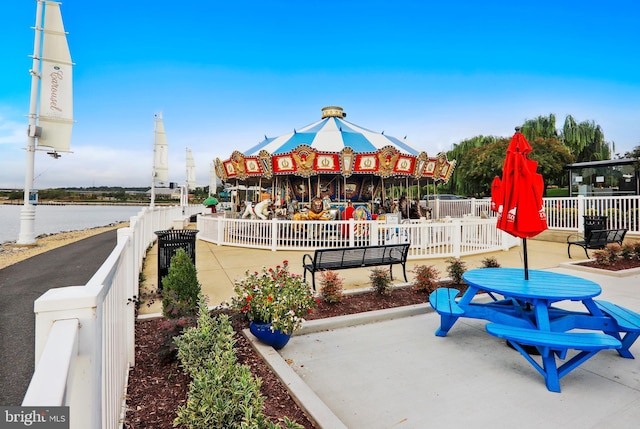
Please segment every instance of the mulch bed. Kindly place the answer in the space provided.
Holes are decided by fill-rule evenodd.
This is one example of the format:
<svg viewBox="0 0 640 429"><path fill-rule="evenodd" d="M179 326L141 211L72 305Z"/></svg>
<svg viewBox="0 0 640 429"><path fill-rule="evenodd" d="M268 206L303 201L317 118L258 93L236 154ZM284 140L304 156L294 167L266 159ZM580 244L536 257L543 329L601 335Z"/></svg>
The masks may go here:
<svg viewBox="0 0 640 429"><path fill-rule="evenodd" d="M171 428L176 415L177 407L186 403L189 379L182 371L177 361L166 361L159 357L162 353L161 345L166 331L162 329L162 319L136 321L136 366L130 371L127 398L127 409L125 427L130 429ZM277 377L261 359L240 332L249 326L244 317L233 315L232 321L236 334L236 353L239 363L249 366L253 374L262 379L261 393L266 397L264 411L274 422L286 416L307 428L316 428L296 403ZM381 296L373 292L369 292L345 295L340 303L332 304L321 302L318 308L309 315L309 320L423 303L427 302L427 293L417 292L410 287L401 287L393 290L389 296Z"/></svg>

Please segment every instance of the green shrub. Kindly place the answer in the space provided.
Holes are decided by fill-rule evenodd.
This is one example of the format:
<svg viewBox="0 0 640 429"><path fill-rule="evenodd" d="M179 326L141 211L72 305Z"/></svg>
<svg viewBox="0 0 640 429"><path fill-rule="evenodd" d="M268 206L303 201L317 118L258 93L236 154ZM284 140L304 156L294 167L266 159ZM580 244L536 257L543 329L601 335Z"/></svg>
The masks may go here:
<svg viewBox="0 0 640 429"><path fill-rule="evenodd" d="M635 258L640 260L640 241L635 241L630 244L632 245L634 250Z"/></svg>
<svg viewBox="0 0 640 429"><path fill-rule="evenodd" d="M625 260L632 260L635 254L633 245L630 243L626 244L623 244L620 251L620 257Z"/></svg>
<svg viewBox="0 0 640 429"><path fill-rule="evenodd" d="M413 286L414 290L419 291L430 293L438 287L440 278L440 274L438 270L432 265L428 266L424 265L417 265L411 270L416 276L414 280Z"/></svg>
<svg viewBox="0 0 640 429"><path fill-rule="evenodd" d="M197 369L205 367L206 363L217 356L232 352L235 341L233 337L234 331L227 315L221 314L215 317L211 316L205 299L201 296L199 302L199 316L197 320L197 326L186 328L180 336L175 337L175 343L177 347L177 355L183 367L188 374L193 375Z"/></svg>
<svg viewBox="0 0 640 429"><path fill-rule="evenodd" d="M462 284L462 277L466 269L466 263L458 258L448 258L445 262L448 264L447 271L452 281L457 285Z"/></svg>
<svg viewBox="0 0 640 429"><path fill-rule="evenodd" d="M190 429L227 429L240 428L247 409L251 408L255 412L261 412L264 400L259 391L261 383L259 379L254 378L248 366L244 365L237 365L235 355L231 352L224 352L206 363L204 367L196 368L189 389L187 403L178 408L174 426L181 424Z"/></svg>
<svg viewBox="0 0 640 429"><path fill-rule="evenodd" d="M601 250L597 250L593 252L593 257L596 263L600 265L611 265L616 263L620 258L621 250L621 246L616 243L608 244L605 248Z"/></svg>
<svg viewBox="0 0 640 429"><path fill-rule="evenodd" d="M233 349L234 341L234 331L227 315L211 316L204 299L200 294L198 303L199 314L196 326L185 329L183 334L175 339L178 349L178 356L185 371L191 375L192 380L189 386L187 403L178 408L174 426L181 425L190 429L282 429L279 425L270 421L263 413L264 398L260 393L261 380L254 377L247 365L239 365ZM284 418L285 429L305 429L294 421Z"/></svg>
<svg viewBox="0 0 640 429"><path fill-rule="evenodd" d="M376 267L377 268L372 269L370 276L370 281L373 288L376 293L380 295L386 296L391 293L391 285L392 285L390 273L388 269Z"/></svg>
<svg viewBox="0 0 640 429"><path fill-rule="evenodd" d="M198 298L201 292L201 286L198 280L196 267L190 257L185 250L180 248L173 257L171 261L168 273L162 280L163 289L162 310L164 316L171 319L176 318L192 317L196 315L198 311Z"/></svg>
<svg viewBox="0 0 640 429"><path fill-rule="evenodd" d="M343 278L342 280L334 270L326 270L321 272L320 279L320 289L323 300L328 303L337 303L342 300L343 292Z"/></svg>
<svg viewBox="0 0 640 429"><path fill-rule="evenodd" d="M482 259L481 263L483 268L500 268L501 266L495 257L487 257L483 259Z"/></svg>

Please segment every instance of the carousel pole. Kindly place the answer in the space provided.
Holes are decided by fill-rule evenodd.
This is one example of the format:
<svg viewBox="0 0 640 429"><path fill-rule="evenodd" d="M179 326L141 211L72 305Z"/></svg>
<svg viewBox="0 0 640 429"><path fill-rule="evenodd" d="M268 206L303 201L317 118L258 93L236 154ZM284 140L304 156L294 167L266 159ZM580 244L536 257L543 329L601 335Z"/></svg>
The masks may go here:
<svg viewBox="0 0 640 429"><path fill-rule="evenodd" d="M343 176L343 191L342 189L343 197L343 201L345 204L347 200L346 195L346 178L347 177Z"/></svg>

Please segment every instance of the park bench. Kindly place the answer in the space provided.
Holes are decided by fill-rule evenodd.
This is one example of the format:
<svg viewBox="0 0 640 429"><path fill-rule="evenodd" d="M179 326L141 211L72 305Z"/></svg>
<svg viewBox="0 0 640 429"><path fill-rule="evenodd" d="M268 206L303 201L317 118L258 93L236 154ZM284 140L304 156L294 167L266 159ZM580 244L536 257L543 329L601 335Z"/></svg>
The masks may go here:
<svg viewBox="0 0 640 429"><path fill-rule="evenodd" d="M525 358L545 379L548 390L555 392L560 392L559 379L593 356L599 351L605 349L619 349L623 346L619 340L610 335L593 332L564 332L546 331L528 328L517 327L501 324L491 323L486 325L487 332L497 337L505 339L517 350L522 354ZM525 346L535 346L540 353L542 364L538 363L525 348ZM564 361L569 349L578 350L577 354L561 365L557 366L556 357Z"/></svg>
<svg viewBox="0 0 640 429"><path fill-rule="evenodd" d="M337 270L355 268L389 265L391 278L393 280L392 268L394 264L401 264L403 269L404 278L407 282L406 269L406 264L410 243L404 243L400 244L396 244L365 246L338 248L316 249L312 258L311 254L304 254L303 259L304 278L306 281L306 275L307 271L311 272L313 289L315 290L315 272L325 270Z"/></svg>
<svg viewBox="0 0 640 429"><path fill-rule="evenodd" d="M609 244L616 243L622 245L627 229L602 229L600 230L594 230L589 233L582 236L578 234L572 234L567 238L568 250L568 255L571 259L570 249L571 245L582 246L588 259L589 257L587 249L604 249Z"/></svg>

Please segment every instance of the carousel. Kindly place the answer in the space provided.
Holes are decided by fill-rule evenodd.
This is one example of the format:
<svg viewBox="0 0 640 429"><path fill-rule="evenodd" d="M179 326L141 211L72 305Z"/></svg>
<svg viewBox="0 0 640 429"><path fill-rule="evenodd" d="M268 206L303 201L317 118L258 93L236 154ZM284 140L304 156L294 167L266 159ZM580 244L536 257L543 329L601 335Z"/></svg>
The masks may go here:
<svg viewBox="0 0 640 429"><path fill-rule="evenodd" d="M352 217L358 209L360 217L373 218L390 213L400 213L402 218L423 217L427 213L420 213L420 186L430 181L448 181L456 165L456 160L448 160L445 152L432 157L416 149L407 141L361 127L345 120L346 114L341 107L331 106L322 109L321 120L275 138L268 138L244 152L234 151L227 160L215 159L216 173L225 185L238 189L242 186L261 190L241 200L237 195L233 204L239 217L262 218L276 216L289 219L309 220L345 218L345 213Z"/></svg>

